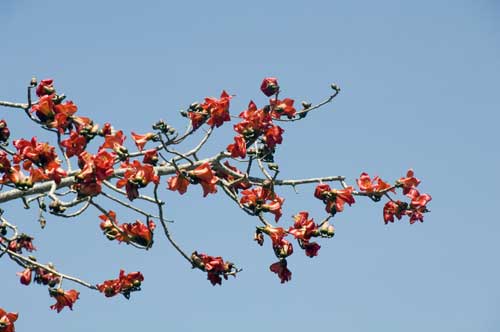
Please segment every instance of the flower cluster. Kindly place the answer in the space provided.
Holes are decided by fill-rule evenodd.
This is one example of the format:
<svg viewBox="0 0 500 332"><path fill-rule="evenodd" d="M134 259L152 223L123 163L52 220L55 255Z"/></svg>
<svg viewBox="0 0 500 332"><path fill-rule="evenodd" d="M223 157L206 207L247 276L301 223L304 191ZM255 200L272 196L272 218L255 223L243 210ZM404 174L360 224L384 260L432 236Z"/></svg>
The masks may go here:
<svg viewBox="0 0 500 332"><path fill-rule="evenodd" d="M228 277L230 275L236 276L237 270L233 263L223 260L222 257L217 256L217 257L207 255L203 253L199 253L195 251L192 253L191 258L194 267L198 268L203 271L207 272L207 278L214 286L218 284L221 285L222 281L222 276L226 281Z"/></svg>
<svg viewBox="0 0 500 332"><path fill-rule="evenodd" d="M126 274L124 270L120 270L119 276L117 279L107 280L102 283L97 285L98 290L103 293L106 297L110 297L114 296L118 294L123 294L128 300L131 292L136 291L140 291L141 284L144 279L143 275L139 272L134 272Z"/></svg>
<svg viewBox="0 0 500 332"><path fill-rule="evenodd" d="M34 136L30 141L23 139L15 140L13 143L17 151L12 158L12 162L10 161L6 152L0 150L0 173L3 173L0 183L13 183L18 189L25 190L31 188L34 183L47 180L54 180L57 184L60 183L62 177L66 176L66 172L61 167L61 161L56 157L55 148L47 143L39 143ZM29 172L29 175L24 174L23 170Z"/></svg>
<svg viewBox="0 0 500 332"><path fill-rule="evenodd" d="M114 168L115 154L102 149L95 155L85 151L79 154L78 159L78 163L81 171L75 176L77 182L73 188L78 192L80 196L95 196L102 192L102 181L106 180L114 174Z"/></svg>
<svg viewBox="0 0 500 332"><path fill-rule="evenodd" d="M181 195L185 193L189 184L201 184L203 191L203 196L206 197L210 193L216 193L217 191L216 185L220 179L216 175L212 169L211 165L207 162L200 165L194 169L190 171L185 171L177 172L177 174L169 179L168 180L168 189L174 191L178 191Z"/></svg>
<svg viewBox="0 0 500 332"><path fill-rule="evenodd" d="M23 250L23 249L29 252L35 251L36 247L34 246L32 240L33 242L34 238L26 234L22 233L16 238L9 242L8 247L8 249L14 252L22 254Z"/></svg>
<svg viewBox="0 0 500 332"><path fill-rule="evenodd" d="M326 220L319 225L315 224L313 219L309 219L309 212L303 211L294 216L294 225L287 230L281 227L275 227L268 225L261 227L257 227L254 239L259 245L263 245L264 241L264 233L271 239L274 254L280 260L270 266L270 270L278 275L282 283L290 280L292 273L287 267L287 257L293 254L293 245L285 237L290 234L294 236L298 243L301 249L303 249L306 255L311 258L317 256L321 246L316 242L311 241L312 238L319 237L329 238L333 237L335 231L333 226L329 224Z"/></svg>
<svg viewBox="0 0 500 332"><path fill-rule="evenodd" d="M406 177L399 179L396 183L396 187L402 188L404 195L411 199L409 203L398 200L397 201L391 200L386 203L383 210L384 221L385 223L394 222L394 216L399 220L404 216L408 216L411 225L417 221L423 222L424 217L423 214L428 211L426 206L433 198L428 194L422 194L415 188L420 184L420 180L414 177L414 172L410 169L407 173Z"/></svg>
<svg viewBox="0 0 500 332"><path fill-rule="evenodd" d="M354 187L348 187L344 189L334 189L332 190L328 184L319 184L316 188L314 194L315 197L321 200L326 204L325 209L327 213L331 213L333 215L344 210L344 205L347 203L349 206L356 202L353 196Z"/></svg>
<svg viewBox="0 0 500 332"><path fill-rule="evenodd" d="M263 212L267 212L271 213L275 215L275 221L278 221L282 215L282 207L284 199L276 194L272 189L263 186L259 186L254 188L244 190L241 192L242 196L240 200L240 203L251 210L256 214Z"/></svg>
<svg viewBox="0 0 500 332"><path fill-rule="evenodd" d="M150 248L153 243L153 232L156 226L152 220L147 220L147 225L138 220L133 223L124 223L120 225L116 219L116 213L110 210L107 214L100 215L99 217L102 221L99 226L109 240L116 240L120 242L133 243L145 248Z"/></svg>
<svg viewBox="0 0 500 332"><path fill-rule="evenodd" d="M212 127L220 127L225 122L230 120L229 108L231 96L225 91L223 91L219 99L212 97L205 98L205 102L201 104L195 103L190 106L187 115L190 120L194 130L198 129L205 122Z"/></svg>
<svg viewBox="0 0 500 332"><path fill-rule="evenodd" d="M285 115L290 119L295 116L296 110L293 105L295 100L288 98L281 100L276 99L270 99L269 105L259 109L253 101L250 101L247 110L241 112L239 116L242 121L234 125L234 129L239 135L234 137L234 143L227 146L227 150L233 158L245 158L247 154L247 148L252 144L258 140L263 144L262 154L267 155L272 155L277 144L282 144L282 139L283 129L273 123L273 119L279 119ZM261 90L265 95L269 97L279 92L279 86L276 78L265 78L262 83Z"/></svg>

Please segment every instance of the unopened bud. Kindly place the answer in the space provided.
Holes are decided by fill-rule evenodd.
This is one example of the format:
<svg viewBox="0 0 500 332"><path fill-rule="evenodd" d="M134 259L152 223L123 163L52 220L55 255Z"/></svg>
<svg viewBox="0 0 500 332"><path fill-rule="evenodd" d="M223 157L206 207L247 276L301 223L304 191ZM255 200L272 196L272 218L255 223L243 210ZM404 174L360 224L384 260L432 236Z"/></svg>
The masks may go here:
<svg viewBox="0 0 500 332"><path fill-rule="evenodd" d="M337 92L341 91L340 90L340 87L336 84L332 83L330 87Z"/></svg>

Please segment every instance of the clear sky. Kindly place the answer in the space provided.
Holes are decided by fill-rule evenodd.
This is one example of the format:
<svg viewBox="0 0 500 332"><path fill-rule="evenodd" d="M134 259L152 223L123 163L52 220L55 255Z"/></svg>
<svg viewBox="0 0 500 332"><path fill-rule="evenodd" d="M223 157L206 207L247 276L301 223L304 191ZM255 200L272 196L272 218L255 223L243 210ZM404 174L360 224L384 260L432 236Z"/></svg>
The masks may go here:
<svg viewBox="0 0 500 332"><path fill-rule="evenodd" d="M7 259L1 259L0 307L19 312L18 331L199 331L310 330L367 331L500 331L500 269L498 265L500 226L497 213L500 159L498 151L500 52L500 3L494 0L462 1L222 1L53 1L1 0L0 5L0 100L25 102L25 86L32 76L55 78L57 87L79 105L79 112L101 123L109 121L126 131L148 132L151 124L161 118L181 129L184 123L177 111L206 96L218 96L222 88L234 95L231 112L238 115L252 98L261 106L266 100L258 89L263 76L278 76L284 95L298 100L320 101L330 93L329 84L335 81L343 90L334 103L300 122L285 126L284 143L276 155L284 178L345 174L352 184L362 171L394 181L412 167L422 181L420 188L434 197L424 223L411 225L406 220L385 226L381 206L362 199L335 218L336 238L323 241L319 256L311 260L298 251L288 260L294 278L284 286L267 268L275 260L267 242L262 249L251 240L256 221L240 211L220 194L203 200L197 187L181 198L177 193L163 191L174 235L185 248L220 255L238 263L244 272L214 288L200 271L193 271L159 235L152 250L146 252L105 240L99 228L98 212L91 210L76 220L60 220L49 215L46 230L38 229L35 210L24 210L20 202L2 206L24 231L35 235L39 261L52 261L62 271L96 282L115 277L120 268L145 274L142 292L132 294L130 302L122 297L109 298L82 288L73 312L66 310L58 314L48 308L53 302L44 286L21 286L15 274L20 268ZM283 221L298 211L307 210L318 220L324 215L323 206L312 196L313 186L299 188L299 194L282 189L286 200ZM1 117L8 120L14 137L29 137L38 132L18 111L1 109ZM215 133L208 152L219 151L232 141L231 125L226 125Z"/></svg>

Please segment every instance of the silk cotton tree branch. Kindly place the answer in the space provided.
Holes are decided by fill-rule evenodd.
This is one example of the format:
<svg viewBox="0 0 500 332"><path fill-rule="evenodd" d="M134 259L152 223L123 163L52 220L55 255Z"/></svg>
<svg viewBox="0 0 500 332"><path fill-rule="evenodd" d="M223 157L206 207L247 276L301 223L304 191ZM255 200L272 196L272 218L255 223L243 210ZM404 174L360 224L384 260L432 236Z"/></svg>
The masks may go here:
<svg viewBox="0 0 500 332"><path fill-rule="evenodd" d="M124 132L114 128L109 122L99 126L89 118L77 115L77 106L56 91L52 80L31 81L27 89L27 103L0 101L0 106L21 110L31 123L53 134L54 145L48 142L40 142L34 137L11 140L9 127L4 120L0 120L0 203L22 199L25 208L38 208L40 224L45 225L45 216L72 218L88 212L89 207L95 208L101 221L100 228L107 239L147 250L152 249L157 228L155 222L159 222L167 241L192 267L204 272L214 286L242 271L234 263L194 250L186 251L172 236L173 221L165 219L169 209L174 208L174 204L165 205L164 189L184 194L191 187L200 186L204 197L221 191L242 211L256 220L254 239L260 246L268 236L273 254L279 260L269 266L283 284L291 279L292 274L288 267L288 260L293 251L292 237L308 257L316 257L321 247L315 240L334 237L335 231L333 223L337 214L343 212L346 204L350 206L355 203L355 197L366 197L375 202L387 199L383 209L383 222L388 223L407 216L411 223L422 220L431 196L416 189L420 182L411 171L391 184L363 172L357 180L358 191L341 175L293 179L281 179L277 151L282 142L284 130L277 123L304 120L312 112L320 109L334 100L341 91L336 84L331 86L332 92L325 100L316 104L302 101L302 109L297 111L291 98L281 98L277 79L270 77L263 80L261 90L270 100L260 108L252 101L238 116L230 115L231 95L223 91L220 98L208 97L201 103L193 103L180 114L188 120L183 135L163 120L153 123L151 132L130 135L137 149L129 152ZM139 290L144 277L140 272L127 273L121 270L117 279L110 279L94 285L79 278L60 273L50 264L39 264L34 256L24 257L21 252L35 250L32 237L18 231L17 226L7 221L9 212L2 210L0 228L0 257L8 258L24 268L19 274L21 283L28 286L32 281L49 286L49 294L57 300L51 308L59 312L66 306L71 309L79 294L78 290L63 290L63 281L72 282L110 297L121 294L128 298L132 292ZM316 184L313 196L321 201L326 215L316 224L307 211L297 211L288 228L275 225L281 218L285 200L279 193L280 187ZM230 121L236 117L234 140L215 155L199 158L205 145L219 127ZM117 204L139 218L134 221L122 223L116 212L106 206L110 203ZM184 147L185 142L192 141L200 130L206 131L190 150ZM97 150L90 150L89 142L100 142ZM407 201L394 198L399 190ZM32 101L32 89L36 92L37 100ZM72 159L76 161L78 169L72 168ZM140 207L134 203L137 199L143 201Z"/></svg>

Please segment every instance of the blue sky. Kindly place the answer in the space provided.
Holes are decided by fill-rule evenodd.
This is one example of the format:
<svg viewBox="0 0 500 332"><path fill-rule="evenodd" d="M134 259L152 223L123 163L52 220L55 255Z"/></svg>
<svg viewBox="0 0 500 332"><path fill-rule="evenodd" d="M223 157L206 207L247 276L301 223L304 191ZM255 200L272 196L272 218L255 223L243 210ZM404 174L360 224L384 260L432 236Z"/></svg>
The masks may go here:
<svg viewBox="0 0 500 332"><path fill-rule="evenodd" d="M498 259L500 227L497 214L500 158L498 152L498 79L500 72L500 7L497 1L324 1L180 2L24 1L4 0L0 2L0 100L25 101L25 85L32 76L55 78L57 87L79 105L79 113L127 131L146 132L160 117L180 129L185 123L177 111L206 96L218 96L223 88L235 96L231 109L234 115L243 110L251 99L261 106L266 100L258 89L263 76L278 76L283 94L296 100L320 101L330 93L329 86L334 81L343 89L335 102L300 122L284 126L284 143L276 155L284 178L345 174L352 184L362 171L390 180L398 179L411 167L422 181L421 189L434 197L424 223L411 225L406 221L384 226L381 206L362 199L335 218L336 238L323 241L319 257L310 260L297 250L289 261L294 278L284 286L267 268L275 260L269 246L259 247L251 240L257 221L242 213L220 194L203 200L197 187L184 196L164 191L168 217L176 221L171 230L187 251L198 250L229 258L245 270L219 287L212 287L201 272L193 271L159 235L152 250L146 252L105 240L98 226L97 211L91 210L76 220L60 220L50 216L45 230L38 229L35 210L24 210L19 202L5 205L7 216L36 238L38 260L54 262L62 271L80 276L95 283L116 276L120 268L142 271L146 277L142 292L133 294L130 301L118 297L109 299L83 288L74 309L57 314L48 308L53 301L42 286L21 286L15 273L20 269L9 260L2 260L0 307L19 312L18 331L43 330L58 331L157 330L188 331L237 329L241 331L268 330L336 329L346 331L499 331L500 296ZM312 195L313 187L304 186L297 195L291 190L281 190L286 199L284 218L306 209L318 220L323 216L323 207ZM0 109L15 137L43 136L15 110ZM205 155L219 151L232 141L231 126L225 125L214 136ZM136 217L115 207L127 220Z"/></svg>

